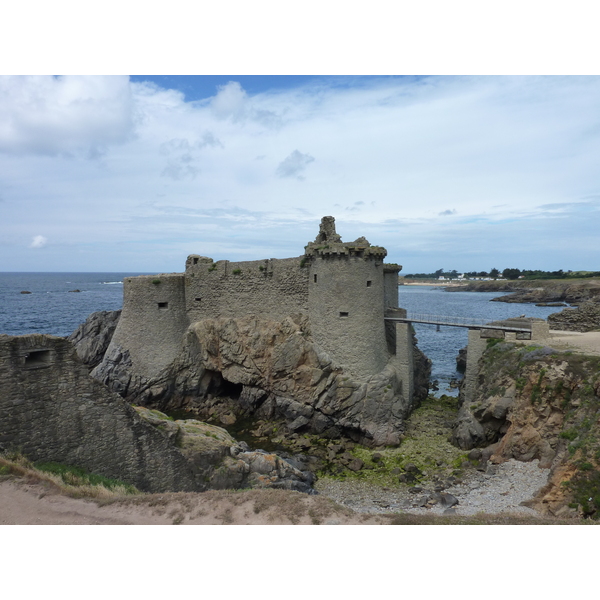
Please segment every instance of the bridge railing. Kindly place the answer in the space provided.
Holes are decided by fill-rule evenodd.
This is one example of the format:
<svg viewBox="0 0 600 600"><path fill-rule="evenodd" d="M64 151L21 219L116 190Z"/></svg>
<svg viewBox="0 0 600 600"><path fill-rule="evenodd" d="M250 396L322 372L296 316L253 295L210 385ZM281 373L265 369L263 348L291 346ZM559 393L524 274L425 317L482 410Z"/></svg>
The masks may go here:
<svg viewBox="0 0 600 600"><path fill-rule="evenodd" d="M410 322L471 328L494 329L507 331L526 332L530 331L530 326L518 324L507 324L509 323L491 325L489 320L465 317L443 315L436 315L420 313L409 313L405 318L397 317L386 318L389 320L394 320Z"/></svg>
<svg viewBox="0 0 600 600"><path fill-rule="evenodd" d="M436 315L421 313L411 313L407 315L406 319L412 321L420 321L435 324L453 324L459 326L484 326L489 323L489 320L483 319L479 319L468 317L463 317L448 315Z"/></svg>

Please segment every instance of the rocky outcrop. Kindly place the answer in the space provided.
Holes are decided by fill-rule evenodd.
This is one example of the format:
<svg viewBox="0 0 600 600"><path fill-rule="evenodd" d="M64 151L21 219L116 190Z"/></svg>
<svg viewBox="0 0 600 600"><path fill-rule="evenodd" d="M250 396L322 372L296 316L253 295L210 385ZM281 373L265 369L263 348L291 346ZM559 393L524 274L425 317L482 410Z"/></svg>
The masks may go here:
<svg viewBox="0 0 600 600"><path fill-rule="evenodd" d="M121 314L121 310L115 311L103 311L92 313L83 324L82 324L70 335L68 339L75 347L77 354L83 363L87 365L91 369L97 366L102 360L106 352L118 323L119 318Z"/></svg>
<svg viewBox="0 0 600 600"><path fill-rule="evenodd" d="M259 451L251 452L245 443L239 443L221 428L194 420L174 421L162 413L132 406L91 377L68 341L48 335L12 336L0 335L0 451L17 450L33 461L56 462L84 468L88 471L131 484L143 491L155 492L258 487L282 488L312 493L313 476L277 455Z"/></svg>
<svg viewBox="0 0 600 600"><path fill-rule="evenodd" d="M578 304L589 301L600 302L600 282L593 280L575 283L568 280L537 280L473 281L463 285L446 287L446 291L450 292L465 291L488 292L513 292L494 299L492 301L512 303L559 303Z"/></svg>
<svg viewBox="0 0 600 600"><path fill-rule="evenodd" d="M306 315L295 315L278 322L252 317L237 319L205 319L192 324L185 335L181 354L169 367L150 380L144 380L132 371L126 351L116 347L91 374L133 403L169 411L177 409L192 410L202 418L209 417L218 397L221 407L225 401L233 419L241 418L281 420L290 432L305 431L332 438L344 435L360 442L373 445L394 445L399 443L404 419L427 393L429 361L417 350L416 370L418 374L412 401L403 396L399 379L393 361L381 372L363 381L353 380L313 343Z"/></svg>
<svg viewBox="0 0 600 600"><path fill-rule="evenodd" d="M493 301L499 302L516 303L533 303L538 304L559 303L578 304L591 301L596 302L600 301L600 286L596 284L570 284L566 282L561 283L555 282L543 284L537 281L538 285L535 289L518 291L518 292L493 299Z"/></svg>
<svg viewBox="0 0 600 600"><path fill-rule="evenodd" d="M463 347L465 348L460 349L458 354L456 357L456 370L460 373L466 373L468 347Z"/></svg>
<svg viewBox="0 0 600 600"><path fill-rule="evenodd" d="M315 478L311 472L298 469L289 462L276 454L262 451L251 451L246 443L236 441L225 429L193 419L173 420L163 413L142 407L134 407L140 416L159 430L175 444L191 465L196 475L208 489L276 488L293 490L308 493L314 493L312 486Z"/></svg>
<svg viewBox="0 0 600 600"><path fill-rule="evenodd" d="M587 302L582 304L577 308L564 310L559 313L555 313L548 316L548 321L551 329L555 330L585 332L600 330L600 303L592 302Z"/></svg>
<svg viewBox="0 0 600 600"><path fill-rule="evenodd" d="M480 361L476 393L472 399L461 406L452 434L453 443L464 449L492 446L491 462L500 463L512 458L523 461L540 460L540 468L551 468L548 484L539 493L530 505L544 513L560 516L581 514L600 517L600 384L598 378L600 358L561 352L549 347L524 346L492 340Z"/></svg>

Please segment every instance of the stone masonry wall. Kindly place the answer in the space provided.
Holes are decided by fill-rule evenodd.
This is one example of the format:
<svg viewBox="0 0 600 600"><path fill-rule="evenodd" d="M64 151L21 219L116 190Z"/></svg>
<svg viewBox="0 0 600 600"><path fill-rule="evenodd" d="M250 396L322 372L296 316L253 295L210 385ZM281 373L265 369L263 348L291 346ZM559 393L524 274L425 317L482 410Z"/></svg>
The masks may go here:
<svg viewBox="0 0 600 600"><path fill-rule="evenodd" d="M122 314L106 355L112 356L123 348L127 350L136 373L149 378L172 362L180 351L183 336L189 324L185 310L184 274L161 274L157 275L126 278L124 282L124 298Z"/></svg>
<svg viewBox="0 0 600 600"><path fill-rule="evenodd" d="M214 262L209 258L192 255L187 259L185 278L186 307L190 323L209 318L241 318L249 316L267 317L272 320L281 320L291 314L307 314L308 304L308 269L304 257L237 262L223 261Z"/></svg>
<svg viewBox="0 0 600 600"><path fill-rule="evenodd" d="M311 259L309 282L309 315L313 339L337 363L344 366L348 373L360 379L371 376L383 370L389 358L385 334L384 309L384 287L382 261L360 256L342 256L316 256Z"/></svg>
<svg viewBox="0 0 600 600"><path fill-rule="evenodd" d="M158 492L167 491L192 491L202 489L187 461L165 436L139 417L133 408L117 395L89 376L87 368L80 362L71 343L64 339L46 335L35 334L26 336L15 336L0 335L0 449L20 451L31 460L58 462L84 468L89 471L132 484L142 491Z"/></svg>

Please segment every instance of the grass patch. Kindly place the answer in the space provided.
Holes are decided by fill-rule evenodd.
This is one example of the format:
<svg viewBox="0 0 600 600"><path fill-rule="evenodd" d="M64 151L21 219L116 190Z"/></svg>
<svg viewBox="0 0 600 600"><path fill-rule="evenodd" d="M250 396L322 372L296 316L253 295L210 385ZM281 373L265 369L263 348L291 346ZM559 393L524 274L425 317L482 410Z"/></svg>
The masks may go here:
<svg viewBox="0 0 600 600"><path fill-rule="evenodd" d="M35 464L19 453L9 452L0 455L0 473L6 476L25 478L30 482L48 485L58 492L67 496L78 498L85 498L104 499L139 494L141 493L132 485L98 475L89 473L83 469L51 462Z"/></svg>
<svg viewBox="0 0 600 600"><path fill-rule="evenodd" d="M101 486L109 490L120 489L125 489L127 493L136 493L137 491L135 487L118 480L87 472L85 469L54 462L35 463L35 468L42 472L49 473L59 476L65 484L78 487L85 486Z"/></svg>

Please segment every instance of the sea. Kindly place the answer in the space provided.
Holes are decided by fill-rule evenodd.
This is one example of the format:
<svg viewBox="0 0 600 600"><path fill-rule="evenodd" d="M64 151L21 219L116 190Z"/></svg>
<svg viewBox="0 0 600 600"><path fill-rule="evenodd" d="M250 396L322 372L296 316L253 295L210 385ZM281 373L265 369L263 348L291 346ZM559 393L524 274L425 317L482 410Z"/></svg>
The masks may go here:
<svg viewBox="0 0 600 600"><path fill-rule="evenodd" d="M42 333L65 337L70 335L92 312L116 310L122 307L124 278L146 273L6 273L0 273L0 334L19 335L34 333ZM490 302L494 298L504 294L495 292L446 292L443 287L399 285L399 306L411 312L438 315L448 315L492 321L523 315L530 317L544 318L561 309L524 304ZM467 329L445 326L414 324L419 347L432 361L431 381L438 381L436 395L454 395L458 393L452 382L463 377L456 370L456 358L460 349L467 345Z"/></svg>

